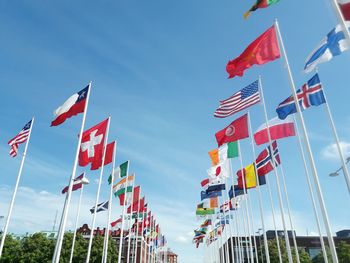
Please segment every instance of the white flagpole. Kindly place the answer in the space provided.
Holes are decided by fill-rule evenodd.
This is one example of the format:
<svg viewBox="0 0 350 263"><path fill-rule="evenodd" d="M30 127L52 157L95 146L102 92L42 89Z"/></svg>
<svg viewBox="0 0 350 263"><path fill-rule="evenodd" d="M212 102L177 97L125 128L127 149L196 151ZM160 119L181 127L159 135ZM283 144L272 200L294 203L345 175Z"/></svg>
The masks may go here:
<svg viewBox="0 0 350 263"><path fill-rule="evenodd" d="M128 226L129 230L129 235L127 251L127 263L129 263L130 251L130 246L132 234L132 208L134 201L134 187L133 185L131 200L131 205L130 203L131 209L131 211L130 218ZM135 173L134 180L136 176L136 175Z"/></svg>
<svg viewBox="0 0 350 263"><path fill-rule="evenodd" d="M124 228L124 224L125 218L124 220L125 210L127 195L127 188L128 184L127 182L127 178L129 175L129 171L130 161L128 161L128 165L127 169L126 178L125 190L123 203L122 216L122 222L121 226L120 239L118 253L118 263L121 263L122 254L123 238ZM134 186L134 184L135 176L133 179L132 190Z"/></svg>
<svg viewBox="0 0 350 263"><path fill-rule="evenodd" d="M340 23L343 28L344 29L342 29L348 42L349 44L350 42L350 34L349 29L346 24L346 22L341 11L339 6L337 0L331 0L333 7Z"/></svg>
<svg viewBox="0 0 350 263"><path fill-rule="evenodd" d="M25 159L26 158L27 150L29 142L31 135L32 129L34 122L34 116L31 121L30 131L29 132L27 140L25 146L21 162L19 170L16 181L15 186L7 216L6 221L2 235L0 247L0 258L1 258L6 237L8 230L8 228L10 221L15 200L16 197L19 184L23 168Z"/></svg>
<svg viewBox="0 0 350 263"><path fill-rule="evenodd" d="M242 209L240 211L240 215L239 217L240 223L242 230L244 238L242 239L243 257L244 263L245 261L245 253L248 263L251 262L250 259L250 254L248 250L247 244L248 238L246 237L248 237L247 233L246 228L244 217L244 207L243 209L244 204L243 201L245 200L242 200ZM243 241L243 240L244 240L244 244Z"/></svg>
<svg viewBox="0 0 350 263"><path fill-rule="evenodd" d="M262 201L262 197L261 192L259 179L257 177L257 184L258 196L259 204L260 214L262 225L264 243L266 262L270 263L270 259L268 243L266 233L265 221ZM248 110L248 118L249 132L250 132L249 136L251 141L252 153L253 153L254 167L257 174L257 169L255 159L256 161L256 156L255 145L253 139L253 132L252 130L250 113ZM255 175L258 177L258 174ZM254 230L254 225L253 228Z"/></svg>
<svg viewBox="0 0 350 263"><path fill-rule="evenodd" d="M300 258L299 256L298 247L295 234L295 230L292 219L291 214L289 198L286 184L285 180L285 176L283 166L281 162L280 166L282 182L284 189L286 200L287 208L289 219L290 224L292 232L292 235L295 252L297 263L300 263Z"/></svg>
<svg viewBox="0 0 350 263"><path fill-rule="evenodd" d="M328 102L325 91L324 87L323 89L323 93L325 98L326 103L325 104L326 109L330 124L331 124L333 135L336 142L337 148L342 165L344 177L347 185L348 191L350 194L350 177L349 172L345 159L344 154L341 148L340 141L338 135L333 118Z"/></svg>
<svg viewBox="0 0 350 263"><path fill-rule="evenodd" d="M325 247L324 240L322 234L320 221L318 213L315 199L311 182L310 174L309 173L306 162L306 158L304 152L300 136L298 125L295 116L293 115L295 127L296 129L296 135L298 139L298 143L299 149L300 150L303 161L304 167L305 172L308 186L310 195L312 202L314 215L317 223L318 232L319 234L320 240L323 256L325 263L328 263L328 259L327 252Z"/></svg>
<svg viewBox="0 0 350 263"><path fill-rule="evenodd" d="M140 263L143 263L143 250L144 234L144 224L145 222L143 217L142 220L141 235L141 239L140 254ZM146 217L148 217L148 212L146 212ZM144 217L144 212L143 215Z"/></svg>
<svg viewBox="0 0 350 263"><path fill-rule="evenodd" d="M228 216L229 214L229 226L228 224L230 239L229 237L231 252L232 258L231 262L235 263L234 256L234 252L232 238L233 234L232 236L232 229L231 224L233 220L232 221L231 214L232 212L230 208L230 204L232 203L230 199L229 194L227 188L227 184L225 181L225 187L226 195L228 199L229 205Z"/></svg>
<svg viewBox="0 0 350 263"><path fill-rule="evenodd" d="M229 262L228 249L228 243L227 239L228 240L227 236L226 219L226 213L224 208L225 202L224 196L221 196L223 208L223 213L222 213L224 217L224 227L223 231L225 231L225 235L224 240L226 239L226 243L225 241L223 245L224 247L225 254L226 258L225 256L227 262ZM220 226L222 222L221 221L221 214L219 218L220 222ZM226 185L225 188L226 190Z"/></svg>
<svg viewBox="0 0 350 263"><path fill-rule="evenodd" d="M273 151L272 142L268 120L267 112L266 107L263 90L261 79L261 77L259 77L261 95L263 103L264 114L267 131L268 138L269 142L269 146L271 150L271 154L272 162L271 162L275 176L276 181L279 204L281 212L282 223L284 231L284 235L286 244L286 247L288 258L289 263L293 263L293 257L292 259L291 249L289 241L289 237L286 225L284 210L284 206L283 203L281 190L279 177L277 169L276 169L274 152Z"/></svg>
<svg viewBox="0 0 350 263"><path fill-rule="evenodd" d="M109 205L108 210L108 214L106 228L104 241L104 245L102 263L107 263L108 250L109 236L110 223L111 219L112 207L112 202L114 178L115 167L116 151L117 143L115 140L114 142L113 156L112 169L111 179L110 188L109 199L108 203Z"/></svg>
<svg viewBox="0 0 350 263"><path fill-rule="evenodd" d="M78 226L79 219L81 207L82 198L83 194L84 184L82 184L82 189L81 187L80 194L78 204L77 212L76 217L74 231L72 242L72 245L71 250L69 263L72 263L74 252L75 243L76 239L76 235ZM83 180L85 177L85 171L83 174Z"/></svg>
<svg viewBox="0 0 350 263"><path fill-rule="evenodd" d="M59 229L56 242L55 249L52 261L52 263L59 263L61 251L64 235L66 225L68 214L71 198L74 178L75 178L78 161L79 151L80 153L81 141L81 137L83 133L86 117L89 100L92 87L92 83L90 81L89 85L84 112L82 120L82 123L79 135L78 136L78 141L75 158L72 171L71 176L69 180L69 185L68 190L66 195L64 207L62 213Z"/></svg>
<svg viewBox="0 0 350 263"><path fill-rule="evenodd" d="M134 248L134 258L133 263L137 263L138 242L138 232L139 224L138 220L140 209L140 205L141 189L141 185L140 188L140 193L138 201L136 217L136 235L135 240L137 241L133 243L135 243Z"/></svg>
<svg viewBox="0 0 350 263"><path fill-rule="evenodd" d="M323 196L317 170L311 148L304 120L297 97L296 90L294 82L289 64L288 58L285 50L283 41L277 20L276 19L275 24L280 42L279 45L282 51L284 57L287 70L290 82L290 86L294 99L297 110L299 116L306 145L308 154L311 164L314 179L317 191L317 193L326 230L330 249L332 255L333 263L339 263L338 259L335 244L332 236L332 232Z"/></svg>
<svg viewBox="0 0 350 263"><path fill-rule="evenodd" d="M252 231L251 235L252 235L253 242L255 253L255 255L256 263L259 263L259 258L257 248L257 244L256 237L254 233L254 220L253 216L251 200L249 199L248 198L249 215L249 216L251 219L251 227Z"/></svg>
<svg viewBox="0 0 350 263"><path fill-rule="evenodd" d="M94 209L93 218L89 240L88 248L87 252L86 263L89 263L90 259L92 244L94 234L94 230L96 221L97 213L97 207L99 200L100 191L101 187L102 179L104 168L105 157L106 153L107 145L108 140L110 123L111 117L108 117L108 121L107 126L105 139L104 143L104 147L102 159L102 164L101 164L99 180L95 203ZM108 202L108 207L110 207L110 205Z"/></svg>

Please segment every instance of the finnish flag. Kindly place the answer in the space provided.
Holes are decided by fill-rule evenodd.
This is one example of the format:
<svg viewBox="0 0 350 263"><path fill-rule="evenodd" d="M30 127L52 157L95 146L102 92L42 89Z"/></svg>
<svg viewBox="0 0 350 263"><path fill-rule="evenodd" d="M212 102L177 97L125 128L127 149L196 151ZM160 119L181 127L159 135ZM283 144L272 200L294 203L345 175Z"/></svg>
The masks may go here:
<svg viewBox="0 0 350 263"><path fill-rule="evenodd" d="M326 62L331 60L335 56L339 55L343 52L349 49L349 44L342 29L342 25L338 25L332 30L331 30L318 46L309 56L306 61L306 64L304 68L304 72L308 73L312 71L316 68L318 64ZM348 29L350 26L350 22L346 22Z"/></svg>

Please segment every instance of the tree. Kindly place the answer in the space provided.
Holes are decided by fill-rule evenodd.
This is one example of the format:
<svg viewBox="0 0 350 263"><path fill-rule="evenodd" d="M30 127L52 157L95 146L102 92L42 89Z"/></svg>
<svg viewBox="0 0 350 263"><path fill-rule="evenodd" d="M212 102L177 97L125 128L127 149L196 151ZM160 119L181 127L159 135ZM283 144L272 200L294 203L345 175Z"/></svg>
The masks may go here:
<svg viewBox="0 0 350 263"><path fill-rule="evenodd" d="M324 260L322 249L317 256L312 259L312 263L322 263L326 262ZM328 261L330 263L334 262L332 260L332 259L331 255L330 250L327 246L326 248L326 250Z"/></svg>
<svg viewBox="0 0 350 263"><path fill-rule="evenodd" d="M20 261L20 259L22 252L21 242L10 235L7 235L6 237L2 255L0 262L3 263L16 263Z"/></svg>
<svg viewBox="0 0 350 263"><path fill-rule="evenodd" d="M312 261L309 254L304 250L306 249L301 249L299 250L299 254L300 262L303 263L312 263Z"/></svg>
<svg viewBox="0 0 350 263"><path fill-rule="evenodd" d="M20 258L20 262L31 263L35 263L40 262L42 263L51 262L55 245L55 241L52 239L48 239L44 234L40 233L36 233L32 235L24 238L23 237L22 244L22 254Z"/></svg>
<svg viewBox="0 0 350 263"><path fill-rule="evenodd" d="M337 251L339 262L340 263L349 263L350 261L350 245L343 241L341 241L338 246Z"/></svg>

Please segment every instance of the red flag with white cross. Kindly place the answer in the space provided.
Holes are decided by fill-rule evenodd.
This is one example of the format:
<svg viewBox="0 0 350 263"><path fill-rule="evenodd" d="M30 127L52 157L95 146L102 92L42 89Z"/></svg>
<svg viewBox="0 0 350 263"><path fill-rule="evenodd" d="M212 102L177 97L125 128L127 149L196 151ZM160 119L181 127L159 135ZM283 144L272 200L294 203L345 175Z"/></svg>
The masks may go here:
<svg viewBox="0 0 350 263"><path fill-rule="evenodd" d="M79 166L85 166L91 163L91 170L96 170L100 168L102 164L102 160L104 148L104 144L108 122L108 118L100 123L94 126L83 133L81 141L81 146L79 154Z"/></svg>

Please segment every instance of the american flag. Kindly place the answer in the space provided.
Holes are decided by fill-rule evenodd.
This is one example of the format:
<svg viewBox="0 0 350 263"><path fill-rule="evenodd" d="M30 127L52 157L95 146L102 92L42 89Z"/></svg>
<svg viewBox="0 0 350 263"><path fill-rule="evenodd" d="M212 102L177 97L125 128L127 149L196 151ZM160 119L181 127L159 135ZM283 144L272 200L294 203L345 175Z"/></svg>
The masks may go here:
<svg viewBox="0 0 350 263"><path fill-rule="evenodd" d="M30 133L31 126L32 122L32 121L33 120L29 121L17 135L8 142L8 143L11 147L10 152L10 156L14 157L17 155L18 147L19 144L26 142Z"/></svg>
<svg viewBox="0 0 350 263"><path fill-rule="evenodd" d="M260 94L258 88L258 80L255 81L248 86L237 92L227 99L222 101L220 101L220 105L216 111L215 110L214 116L218 118L224 118L234 114L246 108L259 102L260 102Z"/></svg>

